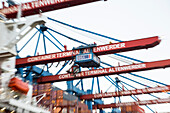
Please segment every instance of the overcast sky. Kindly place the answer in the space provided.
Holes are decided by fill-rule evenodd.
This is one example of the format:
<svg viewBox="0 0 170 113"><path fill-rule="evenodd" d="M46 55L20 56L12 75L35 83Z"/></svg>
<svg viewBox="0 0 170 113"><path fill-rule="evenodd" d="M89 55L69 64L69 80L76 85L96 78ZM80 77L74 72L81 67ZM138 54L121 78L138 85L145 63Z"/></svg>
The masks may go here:
<svg viewBox="0 0 170 113"><path fill-rule="evenodd" d="M168 59L170 59L170 1L168 0L109 0L105 2L101 1L82 5L45 13L48 16L75 26L79 27L99 33L121 40L125 41L155 36L159 36L162 40L160 44L157 46L147 50L140 50L122 53L121 54L129 56L147 62ZM93 43L95 39L99 41L96 41L98 45L103 44L108 44L110 40L103 39L96 36L83 33L79 31L75 31L89 37L85 38L84 36L76 35L70 31L57 24L53 22L49 21L47 25L59 31L64 33L69 36L76 38L87 43ZM142 72L136 72L136 74L156 80L164 83L169 84L170 76L169 78L170 71L170 67L165 69L161 69ZM170 112L170 104L164 104L160 105L149 105L154 111L163 112ZM65 39L64 38L54 34L62 43L68 46L68 49L72 49L73 47L81 45ZM100 77L100 85L102 90L105 91L111 84L107 81L105 81L103 77ZM107 57L102 57L101 59L107 62L111 63L115 66L121 61L107 59ZM84 84L87 88L84 89L90 89L91 87L87 81L85 80ZM160 94L157 96L164 97L169 97L169 95ZM158 84L148 83L150 82L139 80L141 81L153 85L151 86L155 86ZM126 82L137 87L139 86L129 81ZM142 106L145 109L146 113L151 113L146 107ZM148 96L147 95L146 99L155 99ZM105 100L106 103L110 103L111 101ZM108 91L114 91L114 86L113 88ZM129 77L129 74L125 74L126 77ZM110 76L114 79L115 76ZM142 100L144 99L139 97L140 99ZM135 78L133 79L140 80L136 78ZM115 101L113 99L111 102ZM122 64L126 63L121 62ZM94 90L97 91L97 88ZM124 78L120 78L121 80Z"/></svg>

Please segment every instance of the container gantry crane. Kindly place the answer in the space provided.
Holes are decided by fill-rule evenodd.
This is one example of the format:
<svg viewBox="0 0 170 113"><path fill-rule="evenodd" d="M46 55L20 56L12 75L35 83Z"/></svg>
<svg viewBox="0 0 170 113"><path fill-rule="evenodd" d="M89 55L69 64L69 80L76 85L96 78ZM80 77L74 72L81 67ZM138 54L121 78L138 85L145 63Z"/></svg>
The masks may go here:
<svg viewBox="0 0 170 113"><path fill-rule="evenodd" d="M113 74L127 73L132 72L148 70L153 69L169 67L170 66L169 61L170 63L170 60L162 60L164 61L159 61L136 64L121 66L108 68L92 70L90 71L83 71L79 73L78 73L74 76L68 75L70 74L65 74L52 76L48 76L46 81L45 78L47 77L42 77L38 78L38 83L42 83L60 81L72 80L81 78L85 78L97 76L101 76ZM94 52L97 56L102 55L114 53L130 51L140 49L148 48L153 47L159 44L160 42L159 38L157 37L158 36L149 38L145 39L142 39L113 44L104 45L98 46L93 48L93 54ZM27 16L37 14L48 11L64 8L68 7L82 4L97 1L99 0L92 0L94 1L88 0L65 0L61 1L55 0L43 0L45 1L38 0L40 1L36 1L22 4L22 16ZM54 53L50 54L37 56L26 58L17 59L16 62L16 67L20 67L31 66L39 64L46 64L46 63L62 61L69 60L76 56L76 55L80 54L80 50L69 50L71 51L66 51L58 53ZM21 38L20 36L19 40L13 40L13 44L6 44L11 46L9 48L6 45L5 48L3 46L3 50L7 50L8 51L1 54L1 55L3 59L1 62L3 65L1 65L2 69L6 71L5 68L7 67L6 60L4 62L4 58L15 56L15 50L9 52L9 51ZM0 10L0 12L1 12L5 14L7 18L15 18L17 14L17 10L19 6L15 5L10 7ZM153 102L148 102L150 101L144 102L142 102L147 104L142 104L139 101L138 105L142 105L160 103L164 103L169 102L169 100L165 101L160 99L161 100L153 100ZM106 108L108 108L103 105L95 105L97 106L93 106L93 108L100 108L98 109ZM127 105L122 103L121 105L107 105L105 106L114 107L120 107L118 106ZM12 63L12 69L14 69L14 65L15 60L13 58ZM87 49L83 50L84 51L89 52L89 51L88 47ZM15 36L13 37L17 36L19 35L13 35ZM5 63L6 67L4 68ZM135 103L130 103L133 104L137 104ZM9 28L11 29L11 25ZM4 44L6 43L2 43L2 45ZM21 23L20 26L22 26ZM156 91L159 92L161 91Z"/></svg>

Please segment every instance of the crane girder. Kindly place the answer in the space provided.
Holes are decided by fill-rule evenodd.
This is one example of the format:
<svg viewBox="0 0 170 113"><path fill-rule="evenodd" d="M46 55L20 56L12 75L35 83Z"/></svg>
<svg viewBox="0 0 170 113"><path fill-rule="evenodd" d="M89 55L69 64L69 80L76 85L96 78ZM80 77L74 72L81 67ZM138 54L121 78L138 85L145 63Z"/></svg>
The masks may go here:
<svg viewBox="0 0 170 113"><path fill-rule="evenodd" d="M32 15L39 14L41 13L55 10L69 7L83 4L92 2L101 1L99 0L37 0L39 1L35 1L24 3L22 5L22 15L23 17ZM5 16L6 14L6 18L16 18L18 10L19 5L12 5L14 6L7 7L0 10L0 12L4 14Z"/></svg>
<svg viewBox="0 0 170 113"><path fill-rule="evenodd" d="M142 89L126 90L125 91L121 90L123 91L113 92L98 93L96 94L89 94L80 96L80 99L85 100L97 99L104 98L114 97L125 96L137 95L142 94L147 94L154 93L165 92L170 91L170 85L166 85L168 86L163 86L151 87Z"/></svg>
<svg viewBox="0 0 170 113"><path fill-rule="evenodd" d="M160 39L158 36L156 36L152 37L146 38L134 40L121 42L119 43L115 43L103 45L98 45L100 46L93 47L93 53L97 55L97 56L102 55L117 53L130 51L142 49L150 48L155 46L159 44L161 40ZM29 57L25 58L21 58L16 60L16 65L17 69L18 67L31 66L41 64L45 64L49 63L62 61L74 59L72 58L76 56L76 55L80 53L80 50L78 49L74 50L71 50L60 52L48 54L36 56ZM84 53L89 53L90 49L88 48L83 49Z"/></svg>
<svg viewBox="0 0 170 113"><path fill-rule="evenodd" d="M93 109L97 109L108 108L116 108L126 106L140 105L144 105L157 104L166 103L170 103L170 98L165 98L161 99L149 100L138 101L134 102L127 102L117 103L107 104L103 105L105 104L93 105Z"/></svg>
<svg viewBox="0 0 170 113"><path fill-rule="evenodd" d="M94 69L87 71L83 71L79 73L75 74L74 75L70 73L66 74L54 75L50 76L46 76L38 78L37 81L39 83L49 83L61 81L67 81L71 80L87 78L101 76L112 75L126 73L141 71L143 71L155 69L170 67L170 59L168 59L166 60L150 62L139 63L128 65L126 65L114 67L99 69Z"/></svg>

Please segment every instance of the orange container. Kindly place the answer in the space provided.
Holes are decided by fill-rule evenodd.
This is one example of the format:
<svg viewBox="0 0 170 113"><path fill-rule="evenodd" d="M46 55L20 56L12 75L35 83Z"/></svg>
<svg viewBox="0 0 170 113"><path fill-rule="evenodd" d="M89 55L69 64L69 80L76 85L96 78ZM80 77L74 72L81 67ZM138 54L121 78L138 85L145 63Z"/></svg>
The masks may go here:
<svg viewBox="0 0 170 113"><path fill-rule="evenodd" d="M44 85L44 90L46 94L46 95L50 95L52 88L52 87L51 83L47 83L45 84Z"/></svg>
<svg viewBox="0 0 170 113"><path fill-rule="evenodd" d="M127 112L131 112L132 110L132 106L126 106L126 110Z"/></svg>
<svg viewBox="0 0 170 113"><path fill-rule="evenodd" d="M57 98L57 91L53 90L52 89L50 95L53 100L56 100Z"/></svg>
<svg viewBox="0 0 170 113"><path fill-rule="evenodd" d="M60 99L64 98L63 97L63 90L57 90L56 94L57 92L56 96L58 97L55 98Z"/></svg>
<svg viewBox="0 0 170 113"><path fill-rule="evenodd" d="M63 94L63 90L57 90L57 94L58 96L62 96Z"/></svg>
<svg viewBox="0 0 170 113"><path fill-rule="evenodd" d="M44 99L43 102L43 104L49 106L51 103L49 99Z"/></svg>
<svg viewBox="0 0 170 113"><path fill-rule="evenodd" d="M24 82L18 78L15 77L13 78L9 81L8 87L9 87L15 91L21 92L22 93L27 94L27 93L29 90L28 84Z"/></svg>
<svg viewBox="0 0 170 113"><path fill-rule="evenodd" d="M56 102L57 107L58 106L63 105L63 99L57 99Z"/></svg>
<svg viewBox="0 0 170 113"><path fill-rule="evenodd" d="M38 94L42 94L45 93L44 86L44 84L39 84L37 88L38 90Z"/></svg>
<svg viewBox="0 0 170 113"><path fill-rule="evenodd" d="M34 84L33 85L33 91L32 95L35 96L38 94L38 86Z"/></svg>

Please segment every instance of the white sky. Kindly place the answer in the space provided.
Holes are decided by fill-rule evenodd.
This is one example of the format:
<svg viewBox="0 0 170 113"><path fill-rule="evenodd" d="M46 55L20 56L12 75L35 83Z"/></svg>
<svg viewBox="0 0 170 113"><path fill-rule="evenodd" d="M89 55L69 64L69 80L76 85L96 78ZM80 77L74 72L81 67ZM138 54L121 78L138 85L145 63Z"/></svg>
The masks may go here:
<svg viewBox="0 0 170 113"><path fill-rule="evenodd" d="M45 13L48 16L75 26L79 27L99 33L121 40L125 41L143 38L154 36L160 36L162 40L160 44L153 48L146 50L140 50L122 53L121 54L129 56L147 62L168 59L170 59L170 15L170 0L109 0L105 2L101 1L92 3L78 6ZM169 78L170 71L170 67L165 69L161 69L141 72L136 72L136 74L156 80L164 83L169 84L170 76ZM78 39L87 43L92 43L95 41L92 39L90 40L84 37L85 36L78 35L65 29L57 24L54 24L54 22L48 21L46 26L50 26L56 30L60 31L65 34L74 38ZM164 104L160 105L149 105L152 109L161 112L170 112L170 104ZM57 35L55 35L62 43L68 46L68 49L72 49L72 47L76 47L82 44L75 43ZM111 85L108 81L105 81L103 77L99 77L101 89L104 91ZM119 61L112 60L104 56L101 59L115 66L117 65ZM109 43L109 40L102 39L96 36L82 33L92 38L96 38L98 40L102 40L104 44ZM89 79L85 79L84 84L86 88L84 89L90 89L91 87L89 82ZM138 96L140 100L147 99L155 99L148 96L143 96L145 97ZM115 99L110 100L106 99L104 103L112 103ZM129 81L126 82L139 88L141 87ZM147 108L142 106L145 109L146 113L151 113ZM164 97L169 97L166 95L160 94L157 96ZM153 84L146 82L154 87L157 84ZM139 80L144 83L141 79L134 78L135 80ZM96 41L98 45L103 43ZM113 88L108 91L114 91L114 86ZM129 74L125 74L126 77L129 77ZM63 83L58 83L62 86L64 86ZM97 91L96 85L94 91L98 92ZM50 51L52 48L46 48ZM114 74L112 77L114 80ZM124 79L120 78L120 79L125 81ZM122 101L125 101L122 97ZM132 100L127 99L131 102Z"/></svg>

